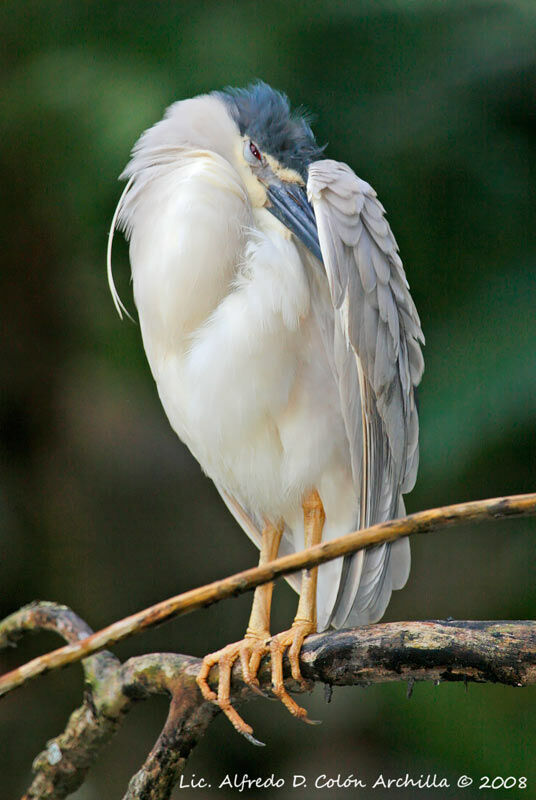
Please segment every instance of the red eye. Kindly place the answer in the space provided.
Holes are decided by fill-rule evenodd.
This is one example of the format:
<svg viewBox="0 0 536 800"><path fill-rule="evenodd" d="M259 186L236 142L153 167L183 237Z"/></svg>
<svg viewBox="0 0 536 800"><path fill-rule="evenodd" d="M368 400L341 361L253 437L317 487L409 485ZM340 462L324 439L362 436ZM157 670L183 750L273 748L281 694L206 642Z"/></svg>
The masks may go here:
<svg viewBox="0 0 536 800"><path fill-rule="evenodd" d="M262 158L261 154L256 145L252 142L251 143L250 141L249 146L250 151L255 158L261 162Z"/></svg>

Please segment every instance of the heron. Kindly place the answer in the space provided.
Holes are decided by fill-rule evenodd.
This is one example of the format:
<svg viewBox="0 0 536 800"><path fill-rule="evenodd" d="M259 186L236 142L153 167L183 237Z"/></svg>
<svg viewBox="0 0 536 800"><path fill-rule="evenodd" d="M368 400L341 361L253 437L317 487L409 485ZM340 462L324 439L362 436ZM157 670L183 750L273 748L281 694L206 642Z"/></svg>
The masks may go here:
<svg viewBox="0 0 536 800"><path fill-rule="evenodd" d="M307 112L292 108L287 96L260 80L244 88L227 88L176 102L137 141L121 178L127 181L113 217L108 245L108 282L119 316L127 311L114 285L110 256L114 229L122 229L128 241L134 296L146 356L168 421L213 482L234 518L260 550L260 563L404 514L403 495L414 487L418 463L418 418L415 391L423 373L423 334L396 242L375 191L346 164L326 158L313 133ZM312 632L371 623L382 618L393 590L404 587L411 567L408 538L348 555L287 579L299 595L296 616L288 631L270 633L271 584L256 587L245 637L204 657L197 681L204 699L217 704L240 734L260 745L230 700L231 669L238 660L245 683L260 692L257 674L263 657L270 657L272 691L295 717L313 722L283 686L283 657L287 653L293 679L303 685L299 657L303 641ZM210 671L218 665L217 693L209 685Z"/></svg>

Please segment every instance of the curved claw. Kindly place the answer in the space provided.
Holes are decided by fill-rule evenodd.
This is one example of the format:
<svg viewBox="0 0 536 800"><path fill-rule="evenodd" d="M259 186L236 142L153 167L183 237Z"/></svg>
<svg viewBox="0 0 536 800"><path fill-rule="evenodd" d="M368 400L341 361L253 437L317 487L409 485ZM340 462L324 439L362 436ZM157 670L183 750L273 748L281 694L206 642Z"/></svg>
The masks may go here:
<svg viewBox="0 0 536 800"><path fill-rule="evenodd" d="M269 699L269 696L260 687L257 675L260 664L263 656L269 652L268 648L264 641L247 635L240 649L240 657L243 679L250 689L263 698Z"/></svg>
<svg viewBox="0 0 536 800"><path fill-rule="evenodd" d="M259 696L263 698L268 700L272 700L273 698L271 696L261 689L258 683L253 682L247 684L249 688L253 691Z"/></svg>
<svg viewBox="0 0 536 800"><path fill-rule="evenodd" d="M265 743L257 739L250 734L246 732L243 732L243 736L253 745L262 747L266 746Z"/></svg>
<svg viewBox="0 0 536 800"><path fill-rule="evenodd" d="M253 729L245 722L232 705L230 699L232 665L240 658L244 682L254 691L261 695L266 696L259 686L256 674L263 655L269 651L263 640L248 637L243 640L229 645L214 653L207 655L203 660L201 668L196 679L197 684L205 700L215 703L227 717L237 732L244 736L249 742L257 746L264 746L264 743L252 737ZM219 677L217 694L209 687L208 680L211 669L218 664L219 669Z"/></svg>
<svg viewBox="0 0 536 800"><path fill-rule="evenodd" d="M197 682L204 699L217 705L227 717L237 732L257 747L265 744L254 737L252 728L242 718L230 703L231 674L234 663L239 659L241 664L244 683L256 693L266 698L271 699L259 686L257 673L264 654L271 653L272 692L285 706L292 715L311 725L319 725L321 721L309 719L306 710L295 702L285 688L283 680L283 658L287 649L293 679L305 690L308 686L300 671L299 656L304 638L315 628L311 623L301 620L294 623L291 629L275 636L270 639L253 637L249 634L244 640L229 645L214 653L205 656L197 678ZM219 665L219 677L217 694L209 687L208 680L211 668Z"/></svg>
<svg viewBox="0 0 536 800"><path fill-rule="evenodd" d="M286 690L283 680L283 656L288 647L288 656L290 663L292 677L303 689L307 689L307 683L301 673L299 662L299 656L303 642L306 636L314 630L314 624L304 621L294 623L291 629L275 636L270 641L270 647L272 667L272 691L285 706L292 715L310 724L317 724L316 720L310 720L305 709L296 703Z"/></svg>

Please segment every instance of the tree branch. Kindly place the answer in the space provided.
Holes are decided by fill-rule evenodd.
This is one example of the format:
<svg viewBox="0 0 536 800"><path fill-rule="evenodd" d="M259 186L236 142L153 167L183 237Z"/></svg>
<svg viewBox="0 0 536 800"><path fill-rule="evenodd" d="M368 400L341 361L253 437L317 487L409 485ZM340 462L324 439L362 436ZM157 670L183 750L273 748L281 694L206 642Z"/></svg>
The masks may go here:
<svg viewBox="0 0 536 800"><path fill-rule="evenodd" d="M119 727L133 703L157 694L166 694L172 699L168 721L144 768L132 782L133 789L126 797L159 797L169 783L169 775L182 768L191 750L218 710L200 702L195 681L198 659L172 654L151 654L130 659L123 665L111 652L105 651L82 661L85 681L83 704L71 714L64 732L48 742L47 747L33 762L35 777L23 800L58 800L69 795L82 785L88 770ZM93 633L88 625L66 606L47 602L37 602L28 605L4 620L1 627L0 648L13 644L25 633L49 630L57 633L68 641L76 641ZM161 793L155 795L143 794L148 788Z"/></svg>
<svg viewBox="0 0 536 800"><path fill-rule="evenodd" d="M170 697L169 714L163 729L144 765L131 780L124 800L167 799L185 766L189 754L219 711L217 707L203 701L195 681L202 660L178 654L153 654L131 658L123 665L106 651L83 662L86 684L83 704L71 716L64 732L46 744L48 748L34 760L35 779L23 800L58 800L67 796L81 785L88 769L119 726L134 702L162 693ZM394 681L407 682L410 691L415 681L435 681L493 682L513 686L536 685L536 622L461 622L451 621L404 622L372 625L357 629L308 636L300 654L302 674L307 681L335 685L364 685ZM41 603L26 607L9 618L10 641L18 638L22 632L44 628L57 631L66 638L76 638L89 629L71 610L51 603ZM240 665L236 663L233 673L233 703L258 698L241 680ZM269 693L271 680L269 662L265 659L259 673L260 686ZM291 678L287 659L284 663L287 689L301 691ZM218 672L214 669L210 679L213 686L217 686Z"/></svg>
<svg viewBox="0 0 536 800"><path fill-rule="evenodd" d="M23 800L66 797L83 783L86 773L97 757L100 750L115 733L130 702L121 692L121 685L117 678L121 665L119 660L107 650L82 661L85 681L83 704L71 714L65 730L62 734L49 742L46 750L35 759L33 766L36 776ZM92 629L68 607L54 603L38 602L28 605L4 620L0 627L0 648L13 644L25 633L49 630L57 633L68 642L77 641L92 634Z"/></svg>
<svg viewBox="0 0 536 800"><path fill-rule="evenodd" d="M311 683L321 682L329 686L367 685L396 681L407 682L409 697L416 681L432 681L437 684L444 681L491 682L520 687L536 684L536 622L462 622L451 621L403 622L373 625L362 628L312 635L305 640L300 656L302 676ZM181 675L179 696L174 696L164 729L143 767L130 782L129 789L123 800L146 798L166 800L183 771L187 756L220 709L203 701L194 680L201 665L201 659L191 659ZM233 705L260 697L242 682L240 664L236 663L233 669L232 699ZM265 659L258 674L261 690L269 693L271 686L271 672L269 662ZM297 692L304 690L290 678L290 666L285 656L284 665L285 684L289 690ZM217 667L211 674L211 685L217 690Z"/></svg>
<svg viewBox="0 0 536 800"><path fill-rule="evenodd" d="M417 533L427 533L464 523L536 515L536 493L457 504L420 512L401 519L383 523L338 538L242 572L199 588L191 590L159 603L121 620L81 640L43 655L0 677L0 696L43 673L83 659L97 651L164 621L210 605L226 598L240 594L277 578L357 551L366 547ZM0 643L5 634L0 623Z"/></svg>

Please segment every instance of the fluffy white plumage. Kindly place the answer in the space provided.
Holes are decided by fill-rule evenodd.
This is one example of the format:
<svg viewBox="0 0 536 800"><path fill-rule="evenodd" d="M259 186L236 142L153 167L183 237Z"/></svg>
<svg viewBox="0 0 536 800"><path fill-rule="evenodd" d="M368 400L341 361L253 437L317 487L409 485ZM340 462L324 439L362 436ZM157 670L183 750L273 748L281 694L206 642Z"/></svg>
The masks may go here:
<svg viewBox="0 0 536 800"><path fill-rule="evenodd" d="M304 548L302 501L305 492L316 487L326 512L324 541L396 514L403 508L400 494L414 482L418 430L413 391L423 367L407 354L422 336L392 235L372 190L345 166L326 161L311 165L308 189L317 219L324 266L266 209L266 195L242 155L243 138L220 98L205 96L173 104L162 121L142 135L124 175L130 182L118 208L119 222L129 238L134 292L147 357L169 422L214 482L232 513L258 546L264 521L285 522L280 554ZM320 566L317 596L318 628L375 621L383 614L393 588L401 588L409 572L409 544L406 540ZM356 342L356 292L365 298L360 323L368 324L375 341ZM289 581L298 589L296 576Z"/></svg>

